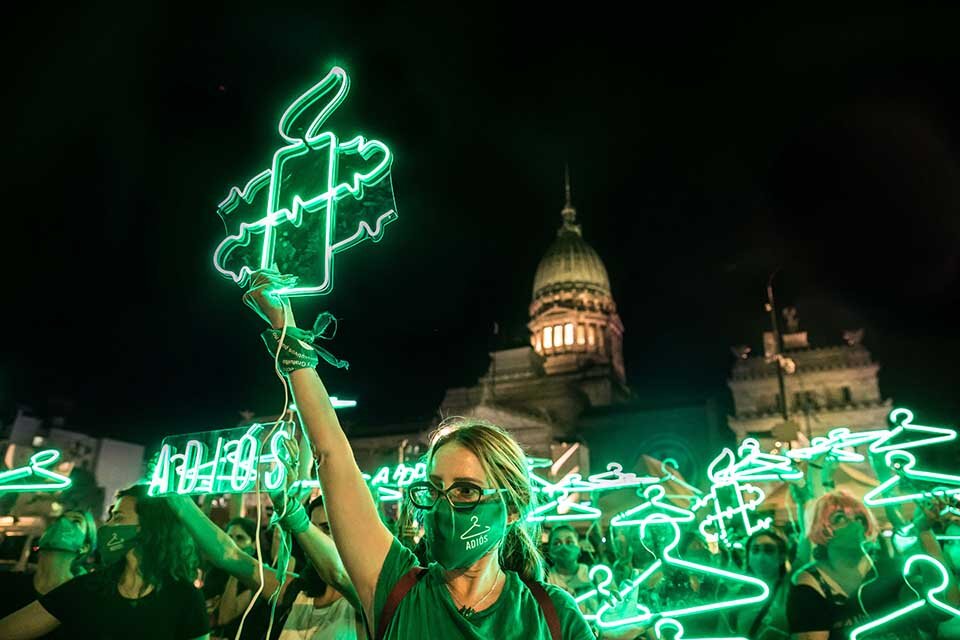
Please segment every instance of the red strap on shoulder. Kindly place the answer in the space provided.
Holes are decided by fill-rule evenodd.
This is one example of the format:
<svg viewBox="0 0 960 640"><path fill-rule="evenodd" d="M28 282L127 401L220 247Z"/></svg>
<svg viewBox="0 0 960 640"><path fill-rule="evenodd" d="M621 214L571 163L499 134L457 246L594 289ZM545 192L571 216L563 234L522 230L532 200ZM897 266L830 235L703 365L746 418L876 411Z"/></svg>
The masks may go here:
<svg viewBox="0 0 960 640"><path fill-rule="evenodd" d="M401 601L418 581L427 573L427 569L417 566L415 566L402 576L394 586L387 598L382 611L377 622L377 627L375 636L375 640L382 640L386 631L388 625Z"/></svg>
<svg viewBox="0 0 960 640"><path fill-rule="evenodd" d="M523 578L523 582L534 596L544 614L553 640L562 640L562 635L560 622L556 606L543 586L539 581Z"/></svg>

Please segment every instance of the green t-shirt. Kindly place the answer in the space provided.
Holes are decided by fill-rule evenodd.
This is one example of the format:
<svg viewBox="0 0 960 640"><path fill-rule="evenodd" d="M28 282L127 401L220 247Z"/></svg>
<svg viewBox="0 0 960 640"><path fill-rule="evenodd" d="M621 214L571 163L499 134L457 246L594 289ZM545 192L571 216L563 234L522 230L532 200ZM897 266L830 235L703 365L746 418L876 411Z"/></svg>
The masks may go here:
<svg viewBox="0 0 960 640"><path fill-rule="evenodd" d="M383 640L421 640L425 638L462 638L470 640L552 640L545 616L534 596L515 572L505 571L506 580L502 593L492 606L467 618L461 615L442 579L442 567L432 562L426 575L416 583L399 604L386 630ZM377 625L388 596L399 579L418 563L413 553L394 538L380 573L374 597L374 613ZM594 635L581 615L572 597L561 589L545 583L544 587L556 607L564 640L595 640Z"/></svg>

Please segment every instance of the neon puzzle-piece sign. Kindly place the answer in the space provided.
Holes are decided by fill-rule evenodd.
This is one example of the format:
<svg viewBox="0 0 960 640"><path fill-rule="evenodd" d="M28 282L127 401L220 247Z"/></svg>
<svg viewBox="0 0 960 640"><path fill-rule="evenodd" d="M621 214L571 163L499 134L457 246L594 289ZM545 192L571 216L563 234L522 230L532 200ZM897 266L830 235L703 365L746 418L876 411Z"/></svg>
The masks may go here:
<svg viewBox="0 0 960 640"><path fill-rule="evenodd" d="M927 604L951 617L960 617L960 609L955 608L942 600L938 597L947 590L950 580L948 572L941 562L926 554L917 554L908 558L903 567L902 574L905 581L916 563L923 563L931 565L939 576L939 583L927 589L923 597L890 613L875 619L854 629L849 636L850 640L856 640L862 635L872 630L890 624Z"/></svg>
<svg viewBox="0 0 960 640"><path fill-rule="evenodd" d="M60 452L52 449L38 452L32 455L26 465L5 471L0 472L0 494L11 492L53 492L67 489L73 484L71 479L50 469L60 457Z"/></svg>
<svg viewBox="0 0 960 640"><path fill-rule="evenodd" d="M750 517L759 507L767 495L761 489L748 483L742 485L739 478L759 475L763 478L784 471L781 467L769 467L765 461L758 466L751 465L741 468L731 450L725 448L711 463L707 472L712 484L710 492L693 500L692 510L696 512L708 505L713 505L712 513L708 513L699 524L699 531L708 542L721 542L730 547L737 547L741 544L733 539L731 527L739 530L739 535L745 538L756 532L769 528L773 522L771 517L754 520Z"/></svg>
<svg viewBox="0 0 960 640"><path fill-rule="evenodd" d="M598 627L606 629L649 622L654 615L664 618L680 618L760 603L766 600L770 594L770 589L762 580L749 576L687 561L674 557L671 553L680 543L680 529L676 522L658 514L653 514L640 525L641 538L645 537L647 529L651 526L669 527L671 537L658 558L635 579L627 580L619 593L620 598L625 600L651 577L661 570L665 566L683 568L696 573L711 575L722 579L725 585L738 584L755 587L756 593L722 601L653 612L647 607L637 602L636 607L637 613L623 617L618 617L613 614L614 606L608 600L597 611L595 621ZM740 595L747 592L732 590Z"/></svg>
<svg viewBox="0 0 960 640"><path fill-rule="evenodd" d="M947 498L960 495L960 476L915 470L916 460L912 453L905 451L893 450L887 452L884 459L886 464L894 472L892 476L864 495L864 503L871 507L876 507L902 503L928 498Z"/></svg>
<svg viewBox="0 0 960 640"><path fill-rule="evenodd" d="M346 98L350 83L346 71L335 66L325 78L291 103L279 120L278 131L285 144L274 153L270 168L256 175L241 190L234 186L217 208L229 235L215 248L213 260L215 269L241 286L247 286L253 271L276 266L281 272L298 276L298 284L277 290L275 294L290 297L328 294L334 286L334 256L367 239L379 242L387 225L397 219L390 173L393 157L385 143L358 136L342 143L334 132L320 131L326 120Z"/></svg>

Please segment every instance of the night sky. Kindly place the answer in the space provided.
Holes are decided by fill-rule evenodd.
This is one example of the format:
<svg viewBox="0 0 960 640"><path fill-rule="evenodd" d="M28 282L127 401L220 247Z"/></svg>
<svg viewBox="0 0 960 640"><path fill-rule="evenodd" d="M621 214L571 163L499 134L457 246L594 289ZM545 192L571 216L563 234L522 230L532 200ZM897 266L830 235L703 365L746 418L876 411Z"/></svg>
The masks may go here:
<svg viewBox="0 0 960 640"><path fill-rule="evenodd" d="M919 422L960 422L955 369L960 357L960 177L959 10L940 8L882 15L786 12L705 13L689 4L676 14L618 15L594 5L523 15L513 5L434 9L350 3L295 9L230 2L56 9L37 4L5 39L5 292L6 340L0 352L0 419L9 420L19 404L44 415L66 412L73 429L152 444L165 434L233 426L246 408L264 415L282 407L283 394L258 335L261 324L240 302L240 289L214 272L210 257L224 230L215 208L230 187L265 169L278 142L275 123L287 104L338 63L351 73L352 92L329 125L344 137L361 132L387 142L396 156L393 175L400 216L379 245L365 244L338 257L336 291L326 298L295 303L301 319L327 308L342 319L332 350L352 364L350 372L322 371L333 394L360 400L349 420L374 425L430 418L448 387L472 383L486 370L488 349L523 344L534 270L561 222L563 164L569 163L583 235L605 261L623 322L628 379L640 402L687 403L714 396L730 403L725 383L732 361L729 345L748 343L760 351L765 281L775 268L778 303L795 305L814 345L839 344L842 330L865 327L865 343L880 363L881 392L916 411Z"/></svg>

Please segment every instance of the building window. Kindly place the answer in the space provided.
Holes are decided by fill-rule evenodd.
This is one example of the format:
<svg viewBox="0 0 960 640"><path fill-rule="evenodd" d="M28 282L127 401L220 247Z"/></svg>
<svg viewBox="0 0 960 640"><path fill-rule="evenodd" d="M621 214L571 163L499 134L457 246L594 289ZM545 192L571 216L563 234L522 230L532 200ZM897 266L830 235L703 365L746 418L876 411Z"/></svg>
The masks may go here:
<svg viewBox="0 0 960 640"><path fill-rule="evenodd" d="M852 396L850 387L845 386L841 390L841 397L844 403L848 404L852 402Z"/></svg>
<svg viewBox="0 0 960 640"><path fill-rule="evenodd" d="M598 325L597 330L597 343L599 352L603 353L605 348L605 341L604 328Z"/></svg>
<svg viewBox="0 0 960 640"><path fill-rule="evenodd" d="M583 324L577 324L577 345L585 345L585 329Z"/></svg>
<svg viewBox="0 0 960 640"><path fill-rule="evenodd" d="M553 328L553 341L555 348L559 348L563 345L562 334L562 325L555 325Z"/></svg>
<svg viewBox="0 0 960 640"><path fill-rule="evenodd" d="M552 338L552 327L545 327L543 330L543 345L545 349L551 349L553 345Z"/></svg>
<svg viewBox="0 0 960 640"><path fill-rule="evenodd" d="M595 331L593 325L587 325L587 342L590 347L594 346L596 341L595 338Z"/></svg>
<svg viewBox="0 0 960 640"><path fill-rule="evenodd" d="M539 333L536 333L535 336L534 341L534 345L536 352L540 353L542 351L541 344L541 338Z"/></svg>
<svg viewBox="0 0 960 640"><path fill-rule="evenodd" d="M574 345L574 326L571 322L564 325L564 345Z"/></svg>

